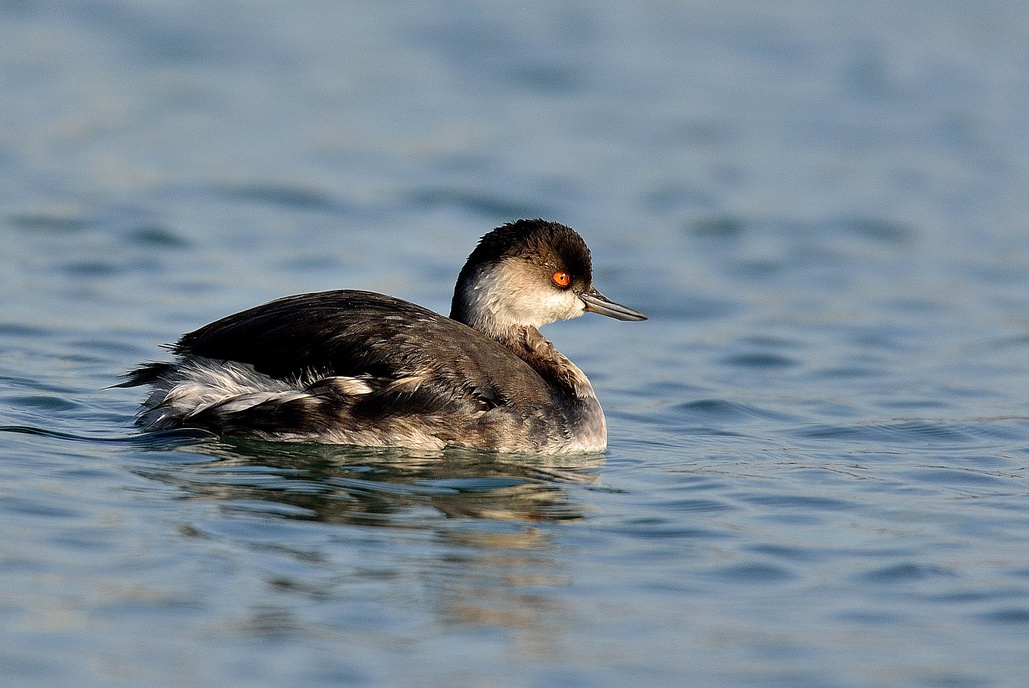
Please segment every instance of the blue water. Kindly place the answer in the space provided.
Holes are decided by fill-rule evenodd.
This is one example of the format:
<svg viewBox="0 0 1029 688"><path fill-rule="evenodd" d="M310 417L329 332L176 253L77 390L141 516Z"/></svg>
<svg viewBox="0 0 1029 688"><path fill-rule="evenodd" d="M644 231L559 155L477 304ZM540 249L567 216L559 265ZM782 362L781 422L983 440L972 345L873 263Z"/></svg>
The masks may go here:
<svg viewBox="0 0 1029 688"><path fill-rule="evenodd" d="M73 2L0 2L0 536L0 683L6 686L1029 686L1029 10L1020 2L573 3ZM610 450L603 456L555 459L459 454L443 456L222 441L194 434L137 435L131 424L141 393L108 387L138 362L166 357L160 345L218 317L287 293L345 287L385 291L445 312L456 273L479 235L512 218L541 215L577 227L593 248L598 288L652 318L636 324L591 317L547 327L546 334L590 375L609 416Z"/></svg>

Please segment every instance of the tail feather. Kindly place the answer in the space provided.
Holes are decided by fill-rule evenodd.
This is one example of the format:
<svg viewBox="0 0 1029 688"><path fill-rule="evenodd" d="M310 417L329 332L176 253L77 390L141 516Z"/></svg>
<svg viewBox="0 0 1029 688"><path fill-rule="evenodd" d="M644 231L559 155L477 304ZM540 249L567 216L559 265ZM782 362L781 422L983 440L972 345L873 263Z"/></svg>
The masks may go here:
<svg viewBox="0 0 1029 688"><path fill-rule="evenodd" d="M158 381L167 375L174 369L174 364L166 362L154 362L148 363L128 372L124 376L126 380L110 387L126 388L152 384Z"/></svg>

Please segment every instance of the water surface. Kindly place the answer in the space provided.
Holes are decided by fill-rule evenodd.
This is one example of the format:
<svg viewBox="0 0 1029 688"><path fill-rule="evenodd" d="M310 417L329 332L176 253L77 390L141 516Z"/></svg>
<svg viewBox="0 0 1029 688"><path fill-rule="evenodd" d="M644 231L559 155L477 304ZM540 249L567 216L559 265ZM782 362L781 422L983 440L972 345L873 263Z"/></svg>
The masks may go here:
<svg viewBox="0 0 1029 688"><path fill-rule="evenodd" d="M285 686L1023 686L1029 673L1029 412L1029 258L1028 11L1000 0L984 4L803 2L776 8L743 3L369 4L0 3L0 337L0 675L5 685ZM479 235L508 219L543 216L577 227L592 246L599 289L652 317L643 324L588 317L545 330L590 376L609 415L610 449L604 456L550 458L401 452L237 442L196 433L137 434L131 426L140 391L110 388L129 367L168 355L159 346L218 317L284 294L331 288L372 288L446 312L456 274Z"/></svg>

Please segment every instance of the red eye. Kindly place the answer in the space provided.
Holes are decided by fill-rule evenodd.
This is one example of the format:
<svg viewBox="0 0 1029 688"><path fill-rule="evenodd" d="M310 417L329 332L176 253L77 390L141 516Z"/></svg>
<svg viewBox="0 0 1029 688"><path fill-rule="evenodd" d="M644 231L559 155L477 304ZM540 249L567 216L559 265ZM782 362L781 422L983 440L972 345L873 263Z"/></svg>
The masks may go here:
<svg viewBox="0 0 1029 688"><path fill-rule="evenodd" d="M557 271L552 275L552 279L555 285L562 288L565 288L569 286L571 281L570 275L566 272L562 271Z"/></svg>

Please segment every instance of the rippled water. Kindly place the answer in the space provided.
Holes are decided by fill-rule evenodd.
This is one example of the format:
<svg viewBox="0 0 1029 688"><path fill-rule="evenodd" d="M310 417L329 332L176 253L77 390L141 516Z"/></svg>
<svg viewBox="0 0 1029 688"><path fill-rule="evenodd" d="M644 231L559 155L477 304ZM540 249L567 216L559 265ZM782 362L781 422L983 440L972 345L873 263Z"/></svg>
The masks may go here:
<svg viewBox="0 0 1029 688"><path fill-rule="evenodd" d="M1029 294L1029 126L1029 12L1019 3L615 3L241 3L0 2L0 454L0 676L4 685L375 686L1025 686L1029 680ZM158 346L217 317L288 293L350 286L389 292L445 312L456 273L479 235L510 218L541 215L573 225L590 241L601 290L652 317L638 325L589 317L545 330L592 378L609 416L611 444L606 456L548 459L457 453L439 456L330 447L240 443L189 433L137 435L131 425L140 392L110 387L128 367L166 354Z"/></svg>

